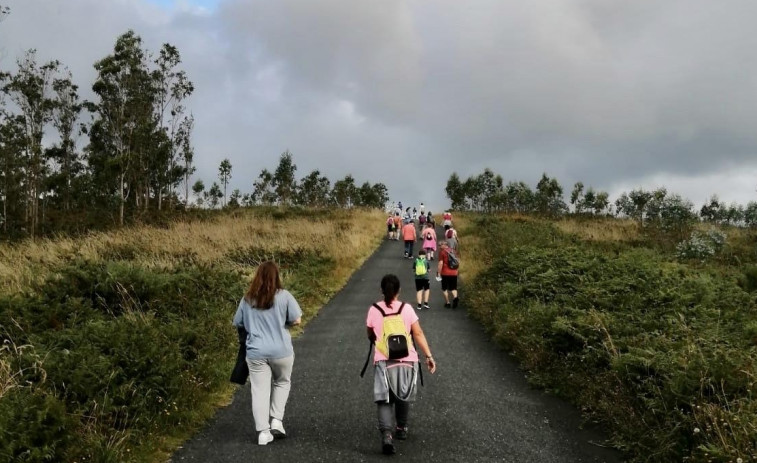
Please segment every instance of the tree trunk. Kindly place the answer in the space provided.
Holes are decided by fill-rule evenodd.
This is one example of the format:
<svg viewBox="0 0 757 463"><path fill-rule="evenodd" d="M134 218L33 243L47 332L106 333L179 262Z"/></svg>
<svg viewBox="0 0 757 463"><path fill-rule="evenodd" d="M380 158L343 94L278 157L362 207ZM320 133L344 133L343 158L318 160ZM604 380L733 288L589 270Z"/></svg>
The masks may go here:
<svg viewBox="0 0 757 463"><path fill-rule="evenodd" d="M125 173L121 173L120 178L120 201L119 222L120 226L124 226L124 209L125 197L124 193L125 187Z"/></svg>
<svg viewBox="0 0 757 463"><path fill-rule="evenodd" d="M185 171L185 209L186 211L189 207L189 186L188 181L189 183L189 177L188 173L189 169L189 167L187 164Z"/></svg>

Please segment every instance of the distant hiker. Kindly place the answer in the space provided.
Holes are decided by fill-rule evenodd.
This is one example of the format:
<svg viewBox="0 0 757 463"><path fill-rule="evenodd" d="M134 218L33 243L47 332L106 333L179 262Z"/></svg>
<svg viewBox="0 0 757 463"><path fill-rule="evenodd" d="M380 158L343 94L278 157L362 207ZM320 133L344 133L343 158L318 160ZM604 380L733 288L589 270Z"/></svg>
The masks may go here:
<svg viewBox="0 0 757 463"><path fill-rule="evenodd" d="M421 213L419 217L419 224L422 230L423 227L424 228L427 218L425 214Z"/></svg>
<svg viewBox="0 0 757 463"><path fill-rule="evenodd" d="M269 260L260 265L246 293L240 302L232 324L237 327L243 327L247 331L246 350L251 384L252 410L259 445L266 445L276 437L281 438L286 436L283 424L284 413L290 390L290 380L293 366L294 354L291 337L286 327L299 324L302 313L300 307L290 292L283 289L277 265Z"/></svg>
<svg viewBox="0 0 757 463"><path fill-rule="evenodd" d="M425 206L423 202L421 202L419 207L420 213L421 215L425 214Z"/></svg>
<svg viewBox="0 0 757 463"><path fill-rule="evenodd" d="M431 211L428 211L426 220L427 224L431 224L431 226L435 228L435 222L432 214Z"/></svg>
<svg viewBox="0 0 757 463"><path fill-rule="evenodd" d="M393 235L395 228L394 220L392 215L389 215L387 221L386 220L387 232L387 239L393 239Z"/></svg>
<svg viewBox="0 0 757 463"><path fill-rule="evenodd" d="M381 433L381 446L384 454L395 454L394 439L403 440L407 439L410 404L415 400L417 388L416 384L420 366L417 349L423 352L429 372L433 374L436 370L436 365L416 313L406 304L397 299L400 289L400 283L397 276L389 274L381 279L381 290L385 299L369 307L366 322L368 338L375 344L374 355L374 400L377 404L378 426Z"/></svg>
<svg viewBox="0 0 757 463"><path fill-rule="evenodd" d="M426 256L428 260L434 260L434 256L437 249L437 238L435 230L432 224L427 222L421 233L421 238L423 241L422 245L422 249L426 251Z"/></svg>
<svg viewBox="0 0 757 463"><path fill-rule="evenodd" d="M449 247L459 254L459 240L458 235L456 230L449 225L444 226L445 231L444 233L444 237L447 242Z"/></svg>
<svg viewBox="0 0 757 463"><path fill-rule="evenodd" d="M399 201L397 206L400 211L402 210L402 203L403 202Z"/></svg>
<svg viewBox="0 0 757 463"><path fill-rule="evenodd" d="M445 302L445 308L457 308L459 301L457 287L459 261L455 252L448 245L446 239L439 242L441 249L439 253L439 259L437 271L437 276L441 276L441 286ZM452 302L450 305L450 293L452 296Z"/></svg>
<svg viewBox="0 0 757 463"><path fill-rule="evenodd" d="M429 275L430 265L426 257L426 250L421 249L418 256L415 260L412 268L414 272L416 289L417 310L426 309L430 309L429 303L430 289L430 282Z"/></svg>
<svg viewBox="0 0 757 463"><path fill-rule="evenodd" d="M445 211L443 215L443 221L442 225L444 226L449 225L451 228L452 224L452 215L449 211Z"/></svg>
<svg viewBox="0 0 757 463"><path fill-rule="evenodd" d="M405 246L404 257L411 259L413 258L413 253L414 243L417 238L416 229L413 221L409 220L403 227L402 230L402 234Z"/></svg>
<svg viewBox="0 0 757 463"><path fill-rule="evenodd" d="M399 234L401 227L401 221L399 213L396 213L393 219L394 223L394 230L393 237L394 241L399 239Z"/></svg>

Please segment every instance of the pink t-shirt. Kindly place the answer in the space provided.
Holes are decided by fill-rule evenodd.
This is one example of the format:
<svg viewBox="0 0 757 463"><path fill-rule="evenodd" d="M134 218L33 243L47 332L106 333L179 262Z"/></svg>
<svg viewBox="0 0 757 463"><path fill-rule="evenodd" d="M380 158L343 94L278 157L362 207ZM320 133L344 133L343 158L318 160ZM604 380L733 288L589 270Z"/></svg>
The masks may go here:
<svg viewBox="0 0 757 463"><path fill-rule="evenodd" d="M410 304L406 304L399 301L394 301L388 309L385 303L382 301L377 303L388 315L397 313L403 303L406 306L402 310L401 316L405 324L408 334L410 334L412 324L420 320ZM375 307L371 306L368 311L366 323L366 326L372 328L377 340L381 339L383 334L383 315ZM409 350L409 355L399 360L405 361L418 362L419 358L415 347L411 344ZM379 350L374 348L374 363L383 360L389 360Z"/></svg>

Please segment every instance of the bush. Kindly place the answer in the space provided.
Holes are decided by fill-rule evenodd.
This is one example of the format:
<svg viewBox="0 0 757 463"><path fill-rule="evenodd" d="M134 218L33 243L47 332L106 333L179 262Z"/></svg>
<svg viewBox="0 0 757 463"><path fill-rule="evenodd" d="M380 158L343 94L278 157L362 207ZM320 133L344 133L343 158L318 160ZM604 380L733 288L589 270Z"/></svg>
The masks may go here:
<svg viewBox="0 0 757 463"><path fill-rule="evenodd" d="M704 233L698 232L694 232L689 239L681 242L676 246L676 254L679 259L684 260L690 259L703 261L713 256L722 251L726 241L726 235L718 230L712 229Z"/></svg>
<svg viewBox="0 0 757 463"><path fill-rule="evenodd" d="M474 251L491 264L466 286L472 315L481 321L501 344L516 354L529 373L530 381L577 403L592 419L608 423L614 445L629 452L633 461L736 461L757 454L757 416L748 414L757 408L752 393L757 362L757 301L737 285L736 273L717 268L693 267L665 260L665 254L649 247L611 246L579 241L558 233L550 223L522 223L490 219L485 227L476 228L482 248ZM702 235L715 250L725 245L722 233Z"/></svg>
<svg viewBox="0 0 757 463"><path fill-rule="evenodd" d="M67 414L65 404L51 395L45 393L40 390L27 387L12 388L0 401L0 460L11 462L67 461L66 453L74 442L73 421Z"/></svg>

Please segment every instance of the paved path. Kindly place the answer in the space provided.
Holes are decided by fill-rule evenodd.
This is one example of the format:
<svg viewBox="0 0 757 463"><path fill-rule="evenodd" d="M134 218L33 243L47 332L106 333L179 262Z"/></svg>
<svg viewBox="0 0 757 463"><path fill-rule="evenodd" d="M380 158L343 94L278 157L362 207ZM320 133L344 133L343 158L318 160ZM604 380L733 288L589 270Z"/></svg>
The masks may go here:
<svg viewBox="0 0 757 463"><path fill-rule="evenodd" d="M408 441L397 441L397 454L390 458L381 454L375 407L372 401L372 369L362 379L358 376L369 347L363 326L369 305L381 298L379 284L382 275L390 272L399 275L403 286L400 295L401 300L414 301L415 294L410 260L401 259L402 242L384 243L347 284L306 328L304 334L293 343L296 357L292 380L293 384L284 422L288 437L265 446L257 446L250 406L249 386L240 387L230 406L220 410L203 431L186 443L171 459L173 463L196 462L338 462L381 461L391 458L409 461L466 462L621 462L619 453L593 444L603 442L603 435L580 429L580 414L570 405L529 387L517 365L500 349L490 342L480 326L466 316L463 291L459 309L443 309L439 283L432 280L432 310L418 313L438 366L437 373L432 376L426 370L425 381L411 410Z"/></svg>

